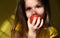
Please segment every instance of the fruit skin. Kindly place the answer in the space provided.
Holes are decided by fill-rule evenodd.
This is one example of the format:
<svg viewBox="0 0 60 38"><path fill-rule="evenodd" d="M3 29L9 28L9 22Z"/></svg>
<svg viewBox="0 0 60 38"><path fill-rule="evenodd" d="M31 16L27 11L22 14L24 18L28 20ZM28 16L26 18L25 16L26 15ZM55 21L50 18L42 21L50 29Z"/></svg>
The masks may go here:
<svg viewBox="0 0 60 38"><path fill-rule="evenodd" d="M36 18L36 22L38 19L39 16L41 21L41 16L36 14L33 14L30 18L30 21L31 25L34 18L35 16Z"/></svg>

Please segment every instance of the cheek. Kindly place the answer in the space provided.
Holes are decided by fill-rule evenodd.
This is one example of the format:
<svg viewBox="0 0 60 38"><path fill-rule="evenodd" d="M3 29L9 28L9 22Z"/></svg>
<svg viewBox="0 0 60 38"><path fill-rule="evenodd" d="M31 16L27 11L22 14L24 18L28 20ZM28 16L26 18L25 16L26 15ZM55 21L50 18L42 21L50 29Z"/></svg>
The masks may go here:
<svg viewBox="0 0 60 38"><path fill-rule="evenodd" d="M37 8L37 12L39 15L43 15L44 13L44 8L39 8L38 10Z"/></svg>
<svg viewBox="0 0 60 38"><path fill-rule="evenodd" d="M33 14L32 13L27 11L26 14L27 18L31 18L29 17Z"/></svg>

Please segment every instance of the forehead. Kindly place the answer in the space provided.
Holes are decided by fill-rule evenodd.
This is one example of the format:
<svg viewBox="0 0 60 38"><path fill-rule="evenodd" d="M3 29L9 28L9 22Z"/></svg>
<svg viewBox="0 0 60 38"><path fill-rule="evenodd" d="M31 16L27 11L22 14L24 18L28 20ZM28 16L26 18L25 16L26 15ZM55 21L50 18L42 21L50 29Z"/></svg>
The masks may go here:
<svg viewBox="0 0 60 38"><path fill-rule="evenodd" d="M24 0L27 1L38 1L36 0Z"/></svg>
<svg viewBox="0 0 60 38"><path fill-rule="evenodd" d="M25 5L28 6L33 6L39 3L39 1L37 0L25 0Z"/></svg>

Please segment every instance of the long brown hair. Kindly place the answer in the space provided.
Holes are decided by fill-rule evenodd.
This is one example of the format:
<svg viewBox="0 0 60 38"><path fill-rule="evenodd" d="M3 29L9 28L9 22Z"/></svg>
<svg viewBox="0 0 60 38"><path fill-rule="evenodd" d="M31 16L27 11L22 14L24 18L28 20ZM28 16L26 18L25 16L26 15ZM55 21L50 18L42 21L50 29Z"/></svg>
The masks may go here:
<svg viewBox="0 0 60 38"><path fill-rule="evenodd" d="M22 38L26 37L27 38L28 29L27 22L27 18L25 12L25 4L24 0L19 0L18 3L16 14L13 26L12 25L12 29L11 33L12 31L11 35L12 37L11 38ZM39 35L35 38L48 38L49 36L49 32L47 30L49 29L47 29L50 25L50 17L51 19L50 15L50 11L49 8L50 10L49 5L49 1L47 0L37 0L39 1L43 4L45 9L44 20L44 26L40 28L42 29L37 33ZM19 31L16 31L15 28L16 28L19 23L19 27L20 25L19 29L18 27ZM16 33L16 32L17 32L18 33ZM16 37L15 36L16 34ZM48 35L48 36L47 37L47 35Z"/></svg>

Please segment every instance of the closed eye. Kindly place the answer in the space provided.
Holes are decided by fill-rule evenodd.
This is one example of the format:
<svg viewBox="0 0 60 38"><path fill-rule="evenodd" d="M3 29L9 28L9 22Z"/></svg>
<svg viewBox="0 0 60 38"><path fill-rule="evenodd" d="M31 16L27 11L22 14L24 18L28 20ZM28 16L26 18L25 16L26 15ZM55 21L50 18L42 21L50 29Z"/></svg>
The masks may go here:
<svg viewBox="0 0 60 38"><path fill-rule="evenodd" d="M25 11L30 11L31 9L31 7L29 7L25 9L27 10Z"/></svg>
<svg viewBox="0 0 60 38"><path fill-rule="evenodd" d="M36 5L36 8L38 8L42 7L42 5Z"/></svg>

